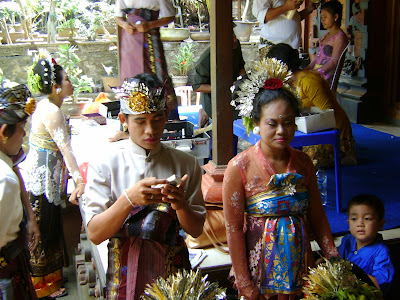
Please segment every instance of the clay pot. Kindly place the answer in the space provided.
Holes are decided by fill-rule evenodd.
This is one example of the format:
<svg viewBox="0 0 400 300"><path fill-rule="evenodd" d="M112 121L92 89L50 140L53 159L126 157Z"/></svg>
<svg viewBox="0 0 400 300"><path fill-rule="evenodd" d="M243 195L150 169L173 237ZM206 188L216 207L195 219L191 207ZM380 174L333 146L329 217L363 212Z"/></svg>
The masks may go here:
<svg viewBox="0 0 400 300"><path fill-rule="evenodd" d="M253 27L255 23L254 22L234 21L237 27L233 28L235 34L237 38L240 42L249 42L252 30L252 26Z"/></svg>
<svg viewBox="0 0 400 300"><path fill-rule="evenodd" d="M190 30L186 28L160 28L160 36L162 41L175 41L177 42L182 41L188 38L189 38L190 32Z"/></svg>
<svg viewBox="0 0 400 300"><path fill-rule="evenodd" d="M210 32L208 31L201 31L203 32L197 31L191 31L190 34L190 38L195 41L203 41L210 40Z"/></svg>
<svg viewBox="0 0 400 300"><path fill-rule="evenodd" d="M188 80L188 76L172 76L172 82L174 86L175 87L182 86L186 86Z"/></svg>

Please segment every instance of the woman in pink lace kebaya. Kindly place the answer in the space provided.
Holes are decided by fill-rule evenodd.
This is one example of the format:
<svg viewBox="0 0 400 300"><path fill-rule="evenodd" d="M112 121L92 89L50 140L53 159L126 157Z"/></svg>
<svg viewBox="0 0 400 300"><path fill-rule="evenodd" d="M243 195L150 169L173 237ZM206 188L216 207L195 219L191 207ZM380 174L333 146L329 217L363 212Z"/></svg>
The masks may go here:
<svg viewBox="0 0 400 300"><path fill-rule="evenodd" d="M339 256L334 244L328 221L323 208L317 184L314 166L306 153L293 149L290 145L296 131L295 118L299 113L298 101L293 92L283 83L290 75L285 65L275 59L268 59L259 66L258 71L252 72L247 79L242 82L235 104L243 117L245 126L261 136L261 140L255 145L239 154L230 161L225 173L223 185L223 203L229 249L232 262L232 273L239 296L243 296L248 300L269 299L277 294L279 299L293 299L301 293L304 278L309 266L314 265L310 243L311 235L317 241L326 257ZM274 74L274 78L269 78L269 74Z"/></svg>
<svg viewBox="0 0 400 300"><path fill-rule="evenodd" d="M323 26L329 32L321 38L319 48L315 58L306 69L318 71L324 78L331 82L332 78L341 55L348 43L348 39L345 33L340 27L342 16L342 5L338 0L333 0L323 4L321 7L321 22Z"/></svg>

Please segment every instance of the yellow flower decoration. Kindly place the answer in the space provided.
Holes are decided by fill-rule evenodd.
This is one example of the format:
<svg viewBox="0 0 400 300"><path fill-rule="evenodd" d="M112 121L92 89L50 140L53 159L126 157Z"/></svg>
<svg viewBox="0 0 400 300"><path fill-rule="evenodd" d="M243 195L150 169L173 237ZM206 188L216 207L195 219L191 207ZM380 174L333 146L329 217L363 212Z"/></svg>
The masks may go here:
<svg viewBox="0 0 400 300"><path fill-rule="evenodd" d="M129 107L135 112L148 112L150 111L149 106L149 99L144 93L140 92L132 92L128 99L129 103Z"/></svg>
<svg viewBox="0 0 400 300"><path fill-rule="evenodd" d="M27 114L32 115L36 108L36 100L34 98L30 97L27 100L26 105L25 103L25 107L24 109Z"/></svg>
<svg viewBox="0 0 400 300"><path fill-rule="evenodd" d="M0 268L3 268L7 266L7 262L6 262L4 257L0 257Z"/></svg>

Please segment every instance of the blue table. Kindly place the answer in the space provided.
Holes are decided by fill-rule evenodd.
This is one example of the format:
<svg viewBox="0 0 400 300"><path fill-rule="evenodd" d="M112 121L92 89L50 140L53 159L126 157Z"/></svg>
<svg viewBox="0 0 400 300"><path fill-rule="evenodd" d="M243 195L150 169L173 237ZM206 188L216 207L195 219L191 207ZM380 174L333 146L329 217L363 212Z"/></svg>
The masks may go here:
<svg viewBox="0 0 400 300"><path fill-rule="evenodd" d="M292 147L296 148L304 146L323 144L329 144L333 145L334 149L335 161L335 173L336 195L336 203L337 213L341 212L341 178L340 139L339 132L336 128L332 130L329 130L311 133L306 134L298 131L296 131L294 138L291 144ZM241 118L233 122L233 131L234 135L247 141L254 145L260 139L260 135L255 135L252 131L248 136L244 126Z"/></svg>

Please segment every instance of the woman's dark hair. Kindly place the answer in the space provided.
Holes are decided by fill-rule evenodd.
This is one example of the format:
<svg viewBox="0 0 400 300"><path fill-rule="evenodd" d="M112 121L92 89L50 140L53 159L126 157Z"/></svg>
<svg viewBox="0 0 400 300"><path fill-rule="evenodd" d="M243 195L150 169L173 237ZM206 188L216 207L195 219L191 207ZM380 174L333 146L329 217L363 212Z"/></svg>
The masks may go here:
<svg viewBox="0 0 400 300"><path fill-rule="evenodd" d="M278 99L281 99L287 103L293 110L296 116L300 115L299 105L298 101L294 95L290 92L282 88L273 90L266 89L262 89L257 93L255 97L254 104L252 112L252 117L254 121L259 122L261 117L261 115L263 108Z"/></svg>
<svg viewBox="0 0 400 300"><path fill-rule="evenodd" d="M37 63L33 69L34 73L39 75L41 79L42 88L40 92L44 94L51 94L52 90L53 83L57 84L61 84L63 77L62 73L63 69L60 65L54 65L53 69L54 77L54 83L53 80L53 74L51 74L51 68L49 62L46 60L42 59L37 62Z"/></svg>
<svg viewBox="0 0 400 300"><path fill-rule="evenodd" d="M351 207L357 205L365 205L372 208L378 216L378 219L381 220L384 218L385 210L384 205L382 201L378 196L370 194L360 194L356 196L355 196L349 201L348 206L348 212L350 212Z"/></svg>
<svg viewBox="0 0 400 300"><path fill-rule="evenodd" d="M339 1L335 0L330 0L332 1L325 2L325 3L321 5L321 10L325 10L327 11L334 16L336 14L338 15L338 19L337 19L336 23L339 24L341 23L342 17L343 6Z"/></svg>
<svg viewBox="0 0 400 300"><path fill-rule="evenodd" d="M278 43L280 44L273 45L270 49L266 56L266 58L275 58L282 61L283 62L288 66L289 70L294 71L298 70L301 64L301 61L299 57L299 53L297 49L293 49L290 45L283 43Z"/></svg>

